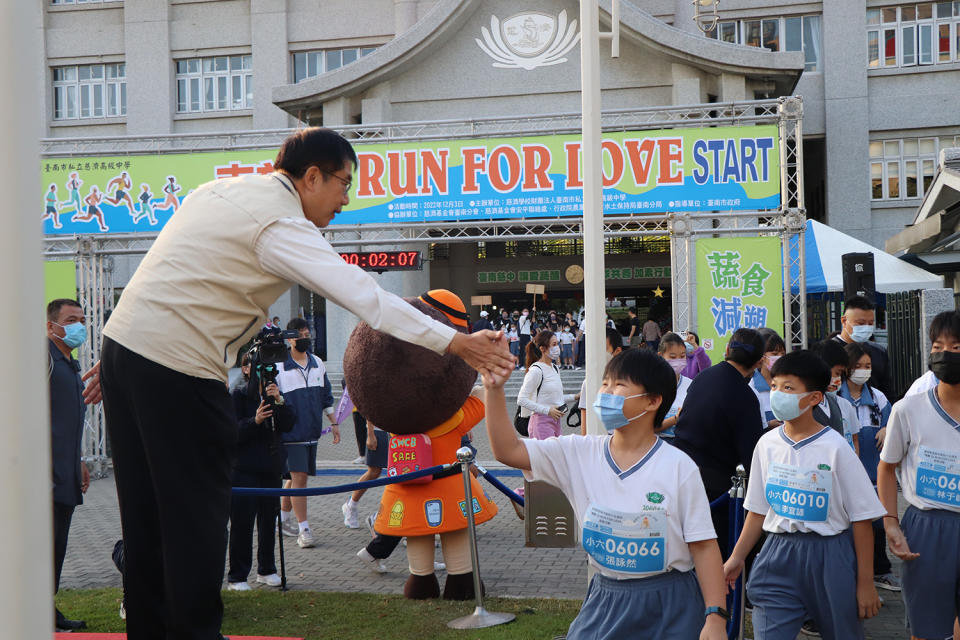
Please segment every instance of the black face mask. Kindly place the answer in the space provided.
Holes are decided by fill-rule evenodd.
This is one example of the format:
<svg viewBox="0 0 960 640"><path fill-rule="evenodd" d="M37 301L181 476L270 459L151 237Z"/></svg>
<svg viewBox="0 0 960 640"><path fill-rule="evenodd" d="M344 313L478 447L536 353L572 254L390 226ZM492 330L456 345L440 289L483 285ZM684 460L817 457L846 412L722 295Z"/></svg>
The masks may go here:
<svg viewBox="0 0 960 640"><path fill-rule="evenodd" d="M952 385L956 384L960 384L960 353L949 351L943 351L931 354L928 363L928 367L935 375L939 381Z"/></svg>
<svg viewBox="0 0 960 640"><path fill-rule="evenodd" d="M306 353L309 349L310 345L310 338L298 338L295 342L295 349L302 353Z"/></svg>

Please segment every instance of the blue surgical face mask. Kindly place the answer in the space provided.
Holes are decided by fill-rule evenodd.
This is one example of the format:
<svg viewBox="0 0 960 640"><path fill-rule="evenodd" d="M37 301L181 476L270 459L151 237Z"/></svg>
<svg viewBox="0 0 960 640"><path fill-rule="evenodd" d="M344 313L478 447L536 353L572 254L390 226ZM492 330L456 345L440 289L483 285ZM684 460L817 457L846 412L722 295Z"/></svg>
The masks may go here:
<svg viewBox="0 0 960 640"><path fill-rule="evenodd" d="M813 392L798 394L789 393L777 390L772 390L769 395L771 410L778 420L785 421L794 420L804 413L808 409L801 410L799 406L800 400Z"/></svg>
<svg viewBox="0 0 960 640"><path fill-rule="evenodd" d="M624 400L648 395L647 393L624 396L600 392L592 406L603 424L607 431L612 432L645 415L649 411L645 411L638 415L631 418L627 418L623 411Z"/></svg>
<svg viewBox="0 0 960 640"><path fill-rule="evenodd" d="M66 334L61 339L66 345L72 349L80 346L86 341L87 335L87 329L83 323L78 322L65 325L61 325L57 323L52 323L63 328Z"/></svg>
<svg viewBox="0 0 960 640"><path fill-rule="evenodd" d="M852 327L851 332L851 337L854 342L861 343L866 342L875 331L875 325L871 324L867 325L857 325Z"/></svg>

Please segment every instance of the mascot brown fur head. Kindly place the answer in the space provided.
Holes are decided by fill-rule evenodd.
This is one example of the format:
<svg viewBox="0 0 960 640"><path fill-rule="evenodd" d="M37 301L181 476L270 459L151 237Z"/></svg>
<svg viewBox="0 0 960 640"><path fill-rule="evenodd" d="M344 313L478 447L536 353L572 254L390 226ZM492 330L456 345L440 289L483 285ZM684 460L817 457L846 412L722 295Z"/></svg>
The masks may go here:
<svg viewBox="0 0 960 640"><path fill-rule="evenodd" d="M451 354L440 355L426 348L405 342L373 329L362 321L352 333L345 351L343 362L346 385L358 412L379 428L394 434L423 433L451 418L466 400L476 380L476 372L459 357ZM427 315L465 333L467 322L462 318L450 316L418 298L405 298L409 303ZM464 309L462 303L454 294L439 290L448 296L435 296L449 302L451 295L459 307L458 312ZM428 299L436 299L425 294Z"/></svg>

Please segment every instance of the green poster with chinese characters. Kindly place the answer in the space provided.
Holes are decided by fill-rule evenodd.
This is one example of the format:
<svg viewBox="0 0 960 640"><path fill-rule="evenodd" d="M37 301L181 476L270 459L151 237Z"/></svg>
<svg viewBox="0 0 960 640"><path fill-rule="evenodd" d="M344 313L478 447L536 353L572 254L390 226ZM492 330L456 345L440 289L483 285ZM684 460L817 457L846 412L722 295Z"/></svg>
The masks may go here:
<svg viewBox="0 0 960 640"><path fill-rule="evenodd" d="M751 328L768 327L782 335L784 318L781 242L777 237L703 239L696 242L696 278L697 318L701 343L714 364L723 359L727 344L733 332L742 327Z"/></svg>

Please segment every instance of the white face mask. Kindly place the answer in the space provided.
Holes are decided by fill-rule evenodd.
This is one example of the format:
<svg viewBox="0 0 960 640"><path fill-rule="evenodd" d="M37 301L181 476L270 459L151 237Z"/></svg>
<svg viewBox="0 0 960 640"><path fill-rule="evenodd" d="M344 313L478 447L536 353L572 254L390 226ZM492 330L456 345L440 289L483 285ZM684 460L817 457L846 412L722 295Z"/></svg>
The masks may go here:
<svg viewBox="0 0 960 640"><path fill-rule="evenodd" d="M550 358L554 360L559 359L561 351L560 347L555 345L549 349L549 354Z"/></svg>
<svg viewBox="0 0 960 640"><path fill-rule="evenodd" d="M849 380L855 384L862 385L866 383L869 379L871 375L872 371L871 369L855 369L849 376Z"/></svg>

